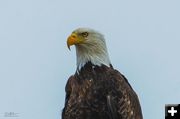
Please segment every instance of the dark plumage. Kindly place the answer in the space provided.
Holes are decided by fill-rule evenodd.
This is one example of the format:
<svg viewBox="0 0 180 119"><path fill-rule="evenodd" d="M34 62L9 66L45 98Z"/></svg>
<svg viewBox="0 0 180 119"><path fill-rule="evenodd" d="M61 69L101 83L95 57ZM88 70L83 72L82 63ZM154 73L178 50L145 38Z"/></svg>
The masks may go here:
<svg viewBox="0 0 180 119"><path fill-rule="evenodd" d="M137 95L135 93L125 77L119 72L111 67L104 66L95 66L90 63L87 63L80 71L75 73L75 75L71 76L68 81L66 87L66 96L65 107L64 107L62 115L62 119L142 119L142 114L141 109Z"/></svg>

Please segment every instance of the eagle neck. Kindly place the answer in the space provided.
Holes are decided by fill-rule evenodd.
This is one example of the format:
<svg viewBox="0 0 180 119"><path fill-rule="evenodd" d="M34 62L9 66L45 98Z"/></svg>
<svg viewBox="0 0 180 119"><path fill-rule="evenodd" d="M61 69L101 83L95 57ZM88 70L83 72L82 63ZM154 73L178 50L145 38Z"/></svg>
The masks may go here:
<svg viewBox="0 0 180 119"><path fill-rule="evenodd" d="M93 77L94 79L94 75L96 78L97 74L102 73L104 73L106 70L113 69L113 65L112 67L111 63L109 67L105 65L101 65L101 66L94 65L90 62L88 62L79 70L77 69L75 74L79 77L79 76L82 77L77 79L82 79L80 78L84 79L88 78L87 77L91 79Z"/></svg>
<svg viewBox="0 0 180 119"><path fill-rule="evenodd" d="M92 65L93 66L100 66L104 65L108 67L110 67L111 62L110 61L106 46L104 44L104 47L100 46L90 47L91 46L86 47L86 45L79 45L81 46L76 46L76 50L77 64L77 69L80 70L82 70L80 69L86 65L86 64L90 62Z"/></svg>

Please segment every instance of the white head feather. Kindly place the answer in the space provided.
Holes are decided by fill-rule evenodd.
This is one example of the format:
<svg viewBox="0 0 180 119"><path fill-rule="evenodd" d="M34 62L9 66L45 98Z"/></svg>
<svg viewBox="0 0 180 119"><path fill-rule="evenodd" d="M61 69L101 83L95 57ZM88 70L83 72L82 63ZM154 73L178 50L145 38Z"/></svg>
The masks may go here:
<svg viewBox="0 0 180 119"><path fill-rule="evenodd" d="M109 57L107 49L105 40L103 35L100 33L92 29L86 28L77 28L73 33L81 34L80 33L86 32L88 33L88 37L87 35L86 39L84 43L75 45L76 49L77 61L77 68L80 70L87 62L91 62L93 65L102 66L100 65L105 65L109 67L111 63Z"/></svg>

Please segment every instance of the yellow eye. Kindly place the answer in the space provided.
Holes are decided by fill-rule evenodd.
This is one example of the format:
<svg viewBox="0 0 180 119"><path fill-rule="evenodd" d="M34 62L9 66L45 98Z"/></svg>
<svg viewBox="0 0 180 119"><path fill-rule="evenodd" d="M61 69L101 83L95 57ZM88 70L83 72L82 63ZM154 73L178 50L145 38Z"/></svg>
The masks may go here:
<svg viewBox="0 0 180 119"><path fill-rule="evenodd" d="M84 32L80 34L84 37L87 37L88 36L88 32Z"/></svg>

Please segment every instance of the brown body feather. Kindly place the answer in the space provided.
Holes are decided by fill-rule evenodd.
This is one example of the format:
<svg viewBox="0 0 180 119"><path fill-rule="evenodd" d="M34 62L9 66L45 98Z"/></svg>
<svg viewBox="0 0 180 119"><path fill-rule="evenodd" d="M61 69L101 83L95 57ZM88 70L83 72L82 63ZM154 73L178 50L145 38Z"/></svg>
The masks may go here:
<svg viewBox="0 0 180 119"><path fill-rule="evenodd" d="M103 66L94 66L90 63L87 63L80 71L75 73L75 75L71 76L68 81L66 85L66 97L65 106L62 113L62 119L143 119L140 105L139 100L136 94L130 85L125 77L119 72L111 67Z"/></svg>

